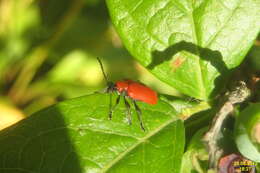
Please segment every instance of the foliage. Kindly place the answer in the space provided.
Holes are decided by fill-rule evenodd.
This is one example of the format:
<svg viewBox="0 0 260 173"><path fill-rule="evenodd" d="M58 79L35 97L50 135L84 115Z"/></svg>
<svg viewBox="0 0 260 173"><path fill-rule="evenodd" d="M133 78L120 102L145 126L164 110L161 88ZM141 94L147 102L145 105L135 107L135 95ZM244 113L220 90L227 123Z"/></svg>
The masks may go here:
<svg viewBox="0 0 260 173"><path fill-rule="evenodd" d="M260 114L260 106L259 102L254 104L250 105L244 110L239 114L239 116L236 121L235 136L236 141L239 151L248 158L254 161L259 162L260 162L260 143L259 134Z"/></svg>
<svg viewBox="0 0 260 173"><path fill-rule="evenodd" d="M198 99L207 100L219 86L226 77L229 70L239 65L253 42L259 31L259 13L259 2L255 1L240 1L236 0L228 1L210 1L206 0L202 1L171 1L167 0L159 1L143 1L133 0L129 1L107 0L113 22L124 43L133 56L137 58L141 64L145 66L160 79L183 93ZM244 21L248 21L241 24Z"/></svg>
<svg viewBox="0 0 260 173"><path fill-rule="evenodd" d="M68 173L95 172L162 172L191 173L208 171L208 152L202 140L205 133L211 126L213 118L225 102L224 97L227 90L232 90L237 81L244 80L252 93L250 98L244 103L228 106L235 110L235 116L231 116L221 124L223 128L218 137L219 142L218 146L227 154L236 152L256 162L260 162L256 154L259 150L256 136L252 135L255 118L259 116L260 88L259 54L260 44L259 38L260 0L200 0L196 1L184 0L151 0L147 1L127 0L86 1L80 0L59 2L54 0L1 0L0 6L0 128L6 128L0 131L0 172L7 173L41 172L45 173L60 172ZM109 80L114 81L126 78L141 82L158 92L160 100L155 106L138 101L146 131L141 130L134 106L129 97L133 119L132 125L128 125L125 115L126 107L122 99L114 111L112 120L108 120L109 106L116 103L116 94L112 92L112 102L110 102L110 95L102 92L106 84L96 57L101 58ZM15 122L25 117L25 119L7 128L1 125L11 120Z"/></svg>
<svg viewBox="0 0 260 173"><path fill-rule="evenodd" d="M136 117L134 117L132 126L127 126L125 118L121 116L125 110L122 102L114 113L113 121L108 121L106 116L108 113L109 95L99 94L90 95L69 100L50 107L31 116L22 122L0 133L1 149L0 147L1 172L7 172L11 166L15 171L44 172L99 172L126 172L130 169L135 172L141 170L150 172L157 169L174 172L178 173L184 147L184 129L183 122L177 119L178 112L174 111L171 106L164 102L160 102L154 106L149 106L143 103L139 104L143 112L146 130L146 132L141 131Z"/></svg>

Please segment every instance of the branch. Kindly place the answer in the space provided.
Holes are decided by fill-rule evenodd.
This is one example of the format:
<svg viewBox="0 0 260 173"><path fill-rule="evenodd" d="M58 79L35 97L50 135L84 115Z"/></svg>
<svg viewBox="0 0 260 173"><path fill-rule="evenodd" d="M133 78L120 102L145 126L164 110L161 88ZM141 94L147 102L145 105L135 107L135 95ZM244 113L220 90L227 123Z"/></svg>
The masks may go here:
<svg viewBox="0 0 260 173"><path fill-rule="evenodd" d="M217 145L218 143L219 138L222 125L227 116L234 110L234 105L238 103L241 103L247 99L250 95L250 91L247 87L245 83L246 82L240 81L236 87L231 92L227 92L225 95L226 100L223 105L217 113L208 132L207 132L203 138L203 140L207 145L209 153L209 168L217 171L217 167L218 161L221 156L223 152L223 150Z"/></svg>

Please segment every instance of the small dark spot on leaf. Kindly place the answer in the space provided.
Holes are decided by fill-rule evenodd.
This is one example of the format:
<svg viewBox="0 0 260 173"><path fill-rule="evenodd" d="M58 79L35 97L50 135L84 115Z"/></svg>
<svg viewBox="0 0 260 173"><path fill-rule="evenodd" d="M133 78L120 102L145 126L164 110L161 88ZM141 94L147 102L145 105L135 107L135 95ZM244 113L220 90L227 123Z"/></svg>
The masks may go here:
<svg viewBox="0 0 260 173"><path fill-rule="evenodd" d="M186 60L186 58L181 56L179 56L176 58L175 59L171 64L172 70L174 71L182 65Z"/></svg>

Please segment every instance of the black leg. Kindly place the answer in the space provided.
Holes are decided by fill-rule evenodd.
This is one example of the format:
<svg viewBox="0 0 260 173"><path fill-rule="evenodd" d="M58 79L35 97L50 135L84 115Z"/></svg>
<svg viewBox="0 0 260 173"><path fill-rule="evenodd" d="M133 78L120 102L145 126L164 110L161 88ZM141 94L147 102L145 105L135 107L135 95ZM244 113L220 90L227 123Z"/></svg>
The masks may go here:
<svg viewBox="0 0 260 173"><path fill-rule="evenodd" d="M134 99L133 102L135 107L135 111L136 110L139 122L140 122L140 126L143 131L145 131L144 125L142 119L142 114L141 110L136 103L136 102Z"/></svg>
<svg viewBox="0 0 260 173"><path fill-rule="evenodd" d="M115 105L112 107L112 93L110 93L110 100L109 113L109 118L111 121L113 112L114 111L116 107L119 103L120 102L120 98L121 98L119 94L118 97L117 97Z"/></svg>
<svg viewBox="0 0 260 173"><path fill-rule="evenodd" d="M133 124L132 123L132 119L131 114L130 105L127 100L125 95L123 96L124 98L124 100L126 108L126 113L129 125Z"/></svg>
<svg viewBox="0 0 260 173"><path fill-rule="evenodd" d="M109 104L109 120L113 119L112 118L112 94L110 92L109 94L110 99Z"/></svg>

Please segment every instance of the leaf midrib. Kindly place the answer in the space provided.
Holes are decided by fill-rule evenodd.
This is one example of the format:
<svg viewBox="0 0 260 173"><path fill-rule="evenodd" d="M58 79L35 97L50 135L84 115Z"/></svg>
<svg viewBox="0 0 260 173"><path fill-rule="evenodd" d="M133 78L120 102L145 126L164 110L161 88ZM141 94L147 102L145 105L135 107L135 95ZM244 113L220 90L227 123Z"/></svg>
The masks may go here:
<svg viewBox="0 0 260 173"><path fill-rule="evenodd" d="M149 133L144 137L143 138L139 138L139 139L136 143L120 154L107 165L103 168L101 170L102 173L104 173L114 166L118 161L119 161L125 156L133 150L138 146L143 143L148 139L156 134L164 128L175 121L177 121L177 118L173 118L160 125L160 126Z"/></svg>
<svg viewBox="0 0 260 173"><path fill-rule="evenodd" d="M198 57L199 74L200 72L199 77L200 78L199 81L200 85L199 83L200 92L199 94L200 98L205 99L206 97L206 91L205 84L204 80L203 73L201 66L202 66L201 62L201 58L200 58L201 56L199 51L197 47L196 46L196 51L199 58ZM196 27L194 19L194 13L193 15L194 9L192 9L192 12L191 10L189 17L190 15L191 21L192 29L194 44L197 46L199 46L199 41L198 39Z"/></svg>

